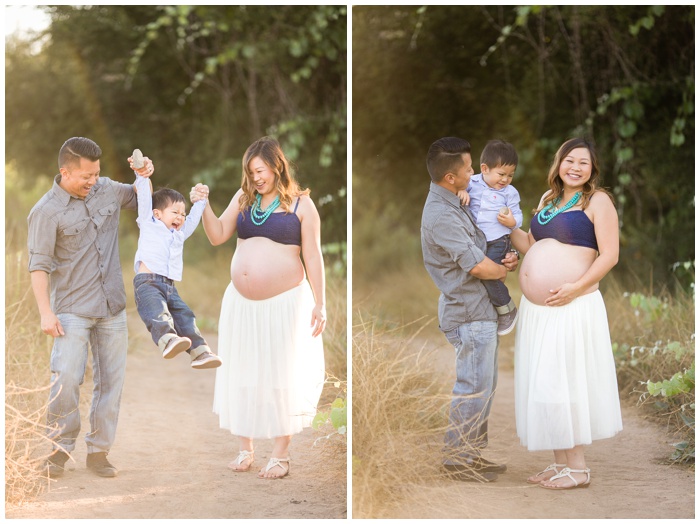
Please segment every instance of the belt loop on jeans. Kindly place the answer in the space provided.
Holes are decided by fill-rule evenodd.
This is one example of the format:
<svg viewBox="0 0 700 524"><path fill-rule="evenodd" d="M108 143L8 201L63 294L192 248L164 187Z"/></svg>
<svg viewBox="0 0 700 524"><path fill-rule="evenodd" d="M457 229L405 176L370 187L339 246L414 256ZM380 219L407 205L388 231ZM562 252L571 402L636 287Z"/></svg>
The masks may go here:
<svg viewBox="0 0 700 524"><path fill-rule="evenodd" d="M154 274L155 277L157 277L157 279L162 281L167 284L172 286L173 284L173 280L162 275L160 275Z"/></svg>
<svg viewBox="0 0 700 524"><path fill-rule="evenodd" d="M153 273L138 273L137 275L141 276L148 280L160 281L172 286L174 285L173 280L162 275L157 274Z"/></svg>

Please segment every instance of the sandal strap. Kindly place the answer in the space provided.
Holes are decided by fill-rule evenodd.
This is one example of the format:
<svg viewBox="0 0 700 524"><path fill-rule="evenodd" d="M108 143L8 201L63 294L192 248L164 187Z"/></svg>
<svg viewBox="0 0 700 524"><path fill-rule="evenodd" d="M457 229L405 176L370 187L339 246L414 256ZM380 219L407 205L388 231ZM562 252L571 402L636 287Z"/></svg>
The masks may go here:
<svg viewBox="0 0 700 524"><path fill-rule="evenodd" d="M549 481L557 480L566 476L567 476L573 481L575 486L579 486L579 482L570 474L572 473L585 473L587 476L586 482L590 481L590 468L582 469L573 469L565 467L562 471L550 478Z"/></svg>
<svg viewBox="0 0 700 524"><path fill-rule="evenodd" d="M244 450L240 450L238 455L234 462L237 465L241 465L243 461L249 458L254 458L254 450L252 451Z"/></svg>
<svg viewBox="0 0 700 524"><path fill-rule="evenodd" d="M552 463L543 470L535 475L536 476L542 475L543 474L549 471L553 471L556 473L554 474L559 474L559 468L565 468L567 464L564 464Z"/></svg>
<svg viewBox="0 0 700 524"><path fill-rule="evenodd" d="M277 458L271 457L265 469L265 472L269 472L273 467L278 466L282 468L286 473L289 469L290 458ZM281 462L286 462L287 466L282 465Z"/></svg>

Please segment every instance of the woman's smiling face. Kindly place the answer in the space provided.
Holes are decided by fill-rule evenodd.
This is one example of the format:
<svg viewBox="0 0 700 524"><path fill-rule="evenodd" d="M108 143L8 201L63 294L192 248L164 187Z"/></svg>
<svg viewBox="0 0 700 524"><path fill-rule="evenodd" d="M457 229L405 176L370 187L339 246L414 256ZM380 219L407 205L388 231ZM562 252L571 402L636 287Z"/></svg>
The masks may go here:
<svg viewBox="0 0 700 524"><path fill-rule="evenodd" d="M563 159L559 167L559 175L563 183L565 188L578 189L582 187L590 179L592 172L592 164L590 151L586 148L582 147L571 150Z"/></svg>
<svg viewBox="0 0 700 524"><path fill-rule="evenodd" d="M254 188L259 194L264 195L276 191L276 176L274 172L261 158L256 156L248 163L248 170L249 176Z"/></svg>

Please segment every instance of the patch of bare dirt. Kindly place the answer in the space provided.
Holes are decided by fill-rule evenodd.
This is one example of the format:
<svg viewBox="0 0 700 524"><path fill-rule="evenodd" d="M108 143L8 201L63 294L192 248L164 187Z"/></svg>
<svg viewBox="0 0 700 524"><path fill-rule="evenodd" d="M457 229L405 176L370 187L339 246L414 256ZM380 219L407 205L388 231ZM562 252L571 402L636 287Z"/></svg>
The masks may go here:
<svg viewBox="0 0 700 524"><path fill-rule="evenodd" d="M169 518L194 519L208 518L236 519L247 518L324 519L347 518L345 459L326 446L313 444L321 434L309 428L292 439L290 476L280 480L265 480L257 478L257 471L268 462L273 441L256 441L256 467L245 473L234 473L226 467L238 452L238 438L218 426L218 417L212 411L215 372L211 370L193 370L185 353L172 360L163 360L146 332L130 329L130 350L116 441L108 459L120 470L117 478L100 478L85 468L85 445L81 435L74 453L75 462L68 462L64 477L51 482L49 490L37 500L22 507L6 510L6 518L39 519L119 518L124 519ZM84 409L82 434L90 427ZM208 341L216 348L215 337L207 336ZM338 475L338 460L342 460L342 475ZM82 395L89 395L91 390L83 388ZM329 460L336 466L329 469Z"/></svg>

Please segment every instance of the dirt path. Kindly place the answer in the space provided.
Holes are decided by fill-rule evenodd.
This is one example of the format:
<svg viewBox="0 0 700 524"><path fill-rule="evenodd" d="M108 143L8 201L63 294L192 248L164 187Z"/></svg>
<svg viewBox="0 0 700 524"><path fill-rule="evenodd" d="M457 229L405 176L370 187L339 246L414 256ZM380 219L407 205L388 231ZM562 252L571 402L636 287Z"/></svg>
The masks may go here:
<svg viewBox="0 0 700 524"><path fill-rule="evenodd" d="M489 423L490 443L484 454L486 458L507 464L508 469L495 483L483 484L446 480L430 488L411 493L390 518L490 518L509 519L524 518L627 519L631 518L652 519L693 519L695 515L695 473L687 468L662 464L673 450L669 445L672 441L658 425L642 419L634 407L623 407L623 431L611 439L597 441L586 449L587 463L592 472L591 486L587 489L555 492L524 483L525 479L554 461L550 452L529 452L521 446L515 430L513 373L508 363L512 355L512 338L507 336L501 344L499 383ZM451 385L454 380L453 352L445 342L436 349L435 370Z"/></svg>
<svg viewBox="0 0 700 524"><path fill-rule="evenodd" d="M290 476L277 482L257 479L257 470L266 464L272 448L272 441L257 441L256 470L245 473L233 473L225 467L237 454L237 439L218 426L218 417L212 413L214 374L212 370L194 370L189 367L189 359L184 355L170 361L164 361L141 326L130 330L131 345L139 348L130 350L116 442L108 458L119 470L119 476L111 479L99 478L85 468L85 445L81 435L74 455L77 462L69 462L65 476L52 483L49 491L29 505L6 512L6 518L113 518L130 519L153 518L287 518L346 518L346 500L345 457L342 457L342 475L337 475L339 457L321 446L312 447L319 434L309 428L293 439L291 450L292 463ZM216 348L215 337L207 336L209 343ZM84 415L82 434L89 426ZM333 461L334 467L328 468L328 460ZM89 395L89 389L80 393Z"/></svg>

